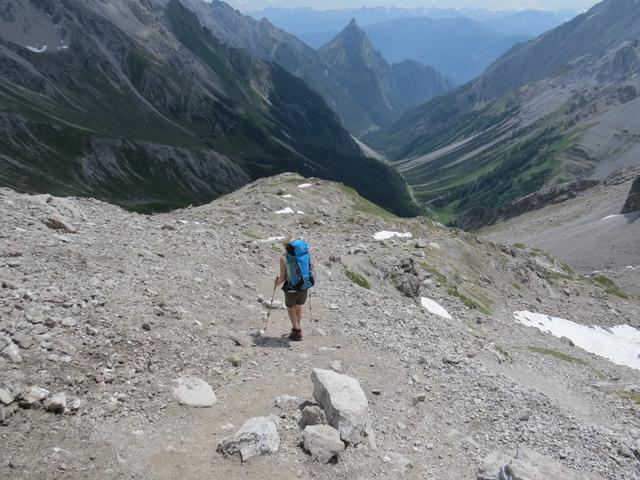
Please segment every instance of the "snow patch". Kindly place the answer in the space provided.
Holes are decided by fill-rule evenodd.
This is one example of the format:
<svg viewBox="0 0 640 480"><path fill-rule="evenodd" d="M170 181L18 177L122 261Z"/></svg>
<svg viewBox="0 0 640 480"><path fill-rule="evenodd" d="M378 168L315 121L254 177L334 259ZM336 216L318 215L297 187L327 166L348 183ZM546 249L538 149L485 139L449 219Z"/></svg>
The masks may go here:
<svg viewBox="0 0 640 480"><path fill-rule="evenodd" d="M441 317L448 319L452 319L452 316L439 304L433 300L422 296L421 301L422 306L430 312Z"/></svg>
<svg viewBox="0 0 640 480"><path fill-rule="evenodd" d="M312 187L312 184L310 183L304 183L299 185L298 184L298 188L302 189Z"/></svg>
<svg viewBox="0 0 640 480"><path fill-rule="evenodd" d="M303 211L297 211L296 213L300 215L305 215L305 212Z"/></svg>
<svg viewBox="0 0 640 480"><path fill-rule="evenodd" d="M285 209L279 210L274 213L278 214L293 214L294 212L290 207L286 207Z"/></svg>
<svg viewBox="0 0 640 480"><path fill-rule="evenodd" d="M26 48L30 51L34 53L42 53L46 51L48 47L48 45L45 45L41 47L26 46Z"/></svg>
<svg viewBox="0 0 640 480"><path fill-rule="evenodd" d="M575 345L587 351L608 359L617 364L624 365L640 370L640 359L637 355L640 351L640 331L628 325L620 325L607 329L597 326L587 326L564 319L527 311L518 311L513 314L514 319L524 325L537 328L544 332L548 332L557 337L566 337L572 340Z"/></svg>
<svg viewBox="0 0 640 480"><path fill-rule="evenodd" d="M293 195L289 194L285 194L284 196L283 194L281 198L290 199L288 198L293 198Z"/></svg>
<svg viewBox="0 0 640 480"><path fill-rule="evenodd" d="M603 218L602 220L607 220L613 218L619 217L622 215L616 214L612 215L609 215Z"/></svg>
<svg viewBox="0 0 640 480"><path fill-rule="evenodd" d="M283 236L273 236L266 239L262 239L258 240L258 242L263 243L270 243L282 241L286 238Z"/></svg>
<svg viewBox="0 0 640 480"><path fill-rule="evenodd" d="M414 236L409 232L402 233L393 231L379 231L381 232L376 232L373 236L374 239L378 241L388 240L394 237L405 238L411 238Z"/></svg>

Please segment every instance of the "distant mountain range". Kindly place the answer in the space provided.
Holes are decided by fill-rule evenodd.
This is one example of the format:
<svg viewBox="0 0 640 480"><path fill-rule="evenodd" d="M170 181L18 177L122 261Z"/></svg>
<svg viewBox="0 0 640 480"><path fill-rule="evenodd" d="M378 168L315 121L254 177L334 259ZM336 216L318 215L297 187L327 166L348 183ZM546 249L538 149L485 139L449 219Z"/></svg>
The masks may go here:
<svg viewBox="0 0 640 480"><path fill-rule="evenodd" d="M289 170L343 182L357 189L363 195L400 214L415 213L404 182L393 169L364 154L320 96L309 89L303 81L277 65L253 58L248 52L224 45L179 1L158 2L154 0L11 0L3 2L0 12L0 184L22 191L92 196L142 211L180 207L193 203L203 203L259 177Z"/></svg>
<svg viewBox="0 0 640 480"><path fill-rule="evenodd" d="M430 67L415 61L404 62L400 65L390 65L375 51L364 34L355 23L345 22L346 29L336 34L333 45L346 42L341 50L346 54L341 61L325 51L319 51L310 47L293 35L277 28L265 19L258 21L237 11L222 1L183 0L185 4L197 14L203 24L207 26L217 38L228 45L246 49L259 58L277 63L289 72L303 79L314 90L322 95L327 103L339 116L343 123L353 134L358 136L381 127L389 126L409 107L417 105L449 91L454 87L454 83Z"/></svg>
<svg viewBox="0 0 640 480"><path fill-rule="evenodd" d="M575 12L569 11L556 12L531 10L494 12L480 9L463 10L426 8L414 9L388 8L368 8L335 10L289 9L269 8L249 13L257 19L265 18L282 29L294 34L314 48L319 48L328 42L353 17L363 29L375 48L390 62L413 60L429 65L459 84L471 80L516 43L525 41L559 25L575 16Z"/></svg>
<svg viewBox="0 0 640 480"><path fill-rule="evenodd" d="M410 183L417 198L440 215L442 219L471 229L496 220L511 202L544 186L589 177L600 178L622 167L637 164L640 152L640 4L635 0L605 0L587 12L525 44L516 46L494 63L478 78L446 95L410 110L392 127L366 139L388 155Z"/></svg>

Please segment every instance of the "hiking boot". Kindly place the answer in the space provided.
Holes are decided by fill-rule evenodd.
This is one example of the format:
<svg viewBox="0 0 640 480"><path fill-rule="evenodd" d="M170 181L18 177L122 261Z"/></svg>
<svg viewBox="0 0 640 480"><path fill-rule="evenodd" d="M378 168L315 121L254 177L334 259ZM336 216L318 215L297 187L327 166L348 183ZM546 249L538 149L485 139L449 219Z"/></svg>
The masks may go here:
<svg viewBox="0 0 640 480"><path fill-rule="evenodd" d="M290 334L288 338L291 340L296 341L301 341L303 338L302 330L296 329L292 329Z"/></svg>

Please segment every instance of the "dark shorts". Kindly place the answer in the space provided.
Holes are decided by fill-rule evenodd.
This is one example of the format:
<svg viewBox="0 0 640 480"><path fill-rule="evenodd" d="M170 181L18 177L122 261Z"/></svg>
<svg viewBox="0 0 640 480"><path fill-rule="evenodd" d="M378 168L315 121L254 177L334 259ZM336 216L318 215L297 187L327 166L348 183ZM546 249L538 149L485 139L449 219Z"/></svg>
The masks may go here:
<svg viewBox="0 0 640 480"><path fill-rule="evenodd" d="M304 305L307 299L308 295L308 289L303 291L295 292L285 292L285 306L288 308L292 308L297 305Z"/></svg>

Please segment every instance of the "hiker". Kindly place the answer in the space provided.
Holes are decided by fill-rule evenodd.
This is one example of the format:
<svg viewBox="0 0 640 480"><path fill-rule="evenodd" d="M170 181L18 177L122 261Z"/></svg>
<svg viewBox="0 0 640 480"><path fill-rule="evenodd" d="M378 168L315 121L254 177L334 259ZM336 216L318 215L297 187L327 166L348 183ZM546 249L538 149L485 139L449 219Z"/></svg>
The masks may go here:
<svg viewBox="0 0 640 480"><path fill-rule="evenodd" d="M301 328L302 314L302 307L307 300L309 288L313 287L315 283L314 275L315 261L311 259L308 246L304 240L290 236L284 241L285 253L280 259L280 272L275 281L275 287L282 286L285 296L285 303L292 327L289 339L296 341L302 341L303 335Z"/></svg>

